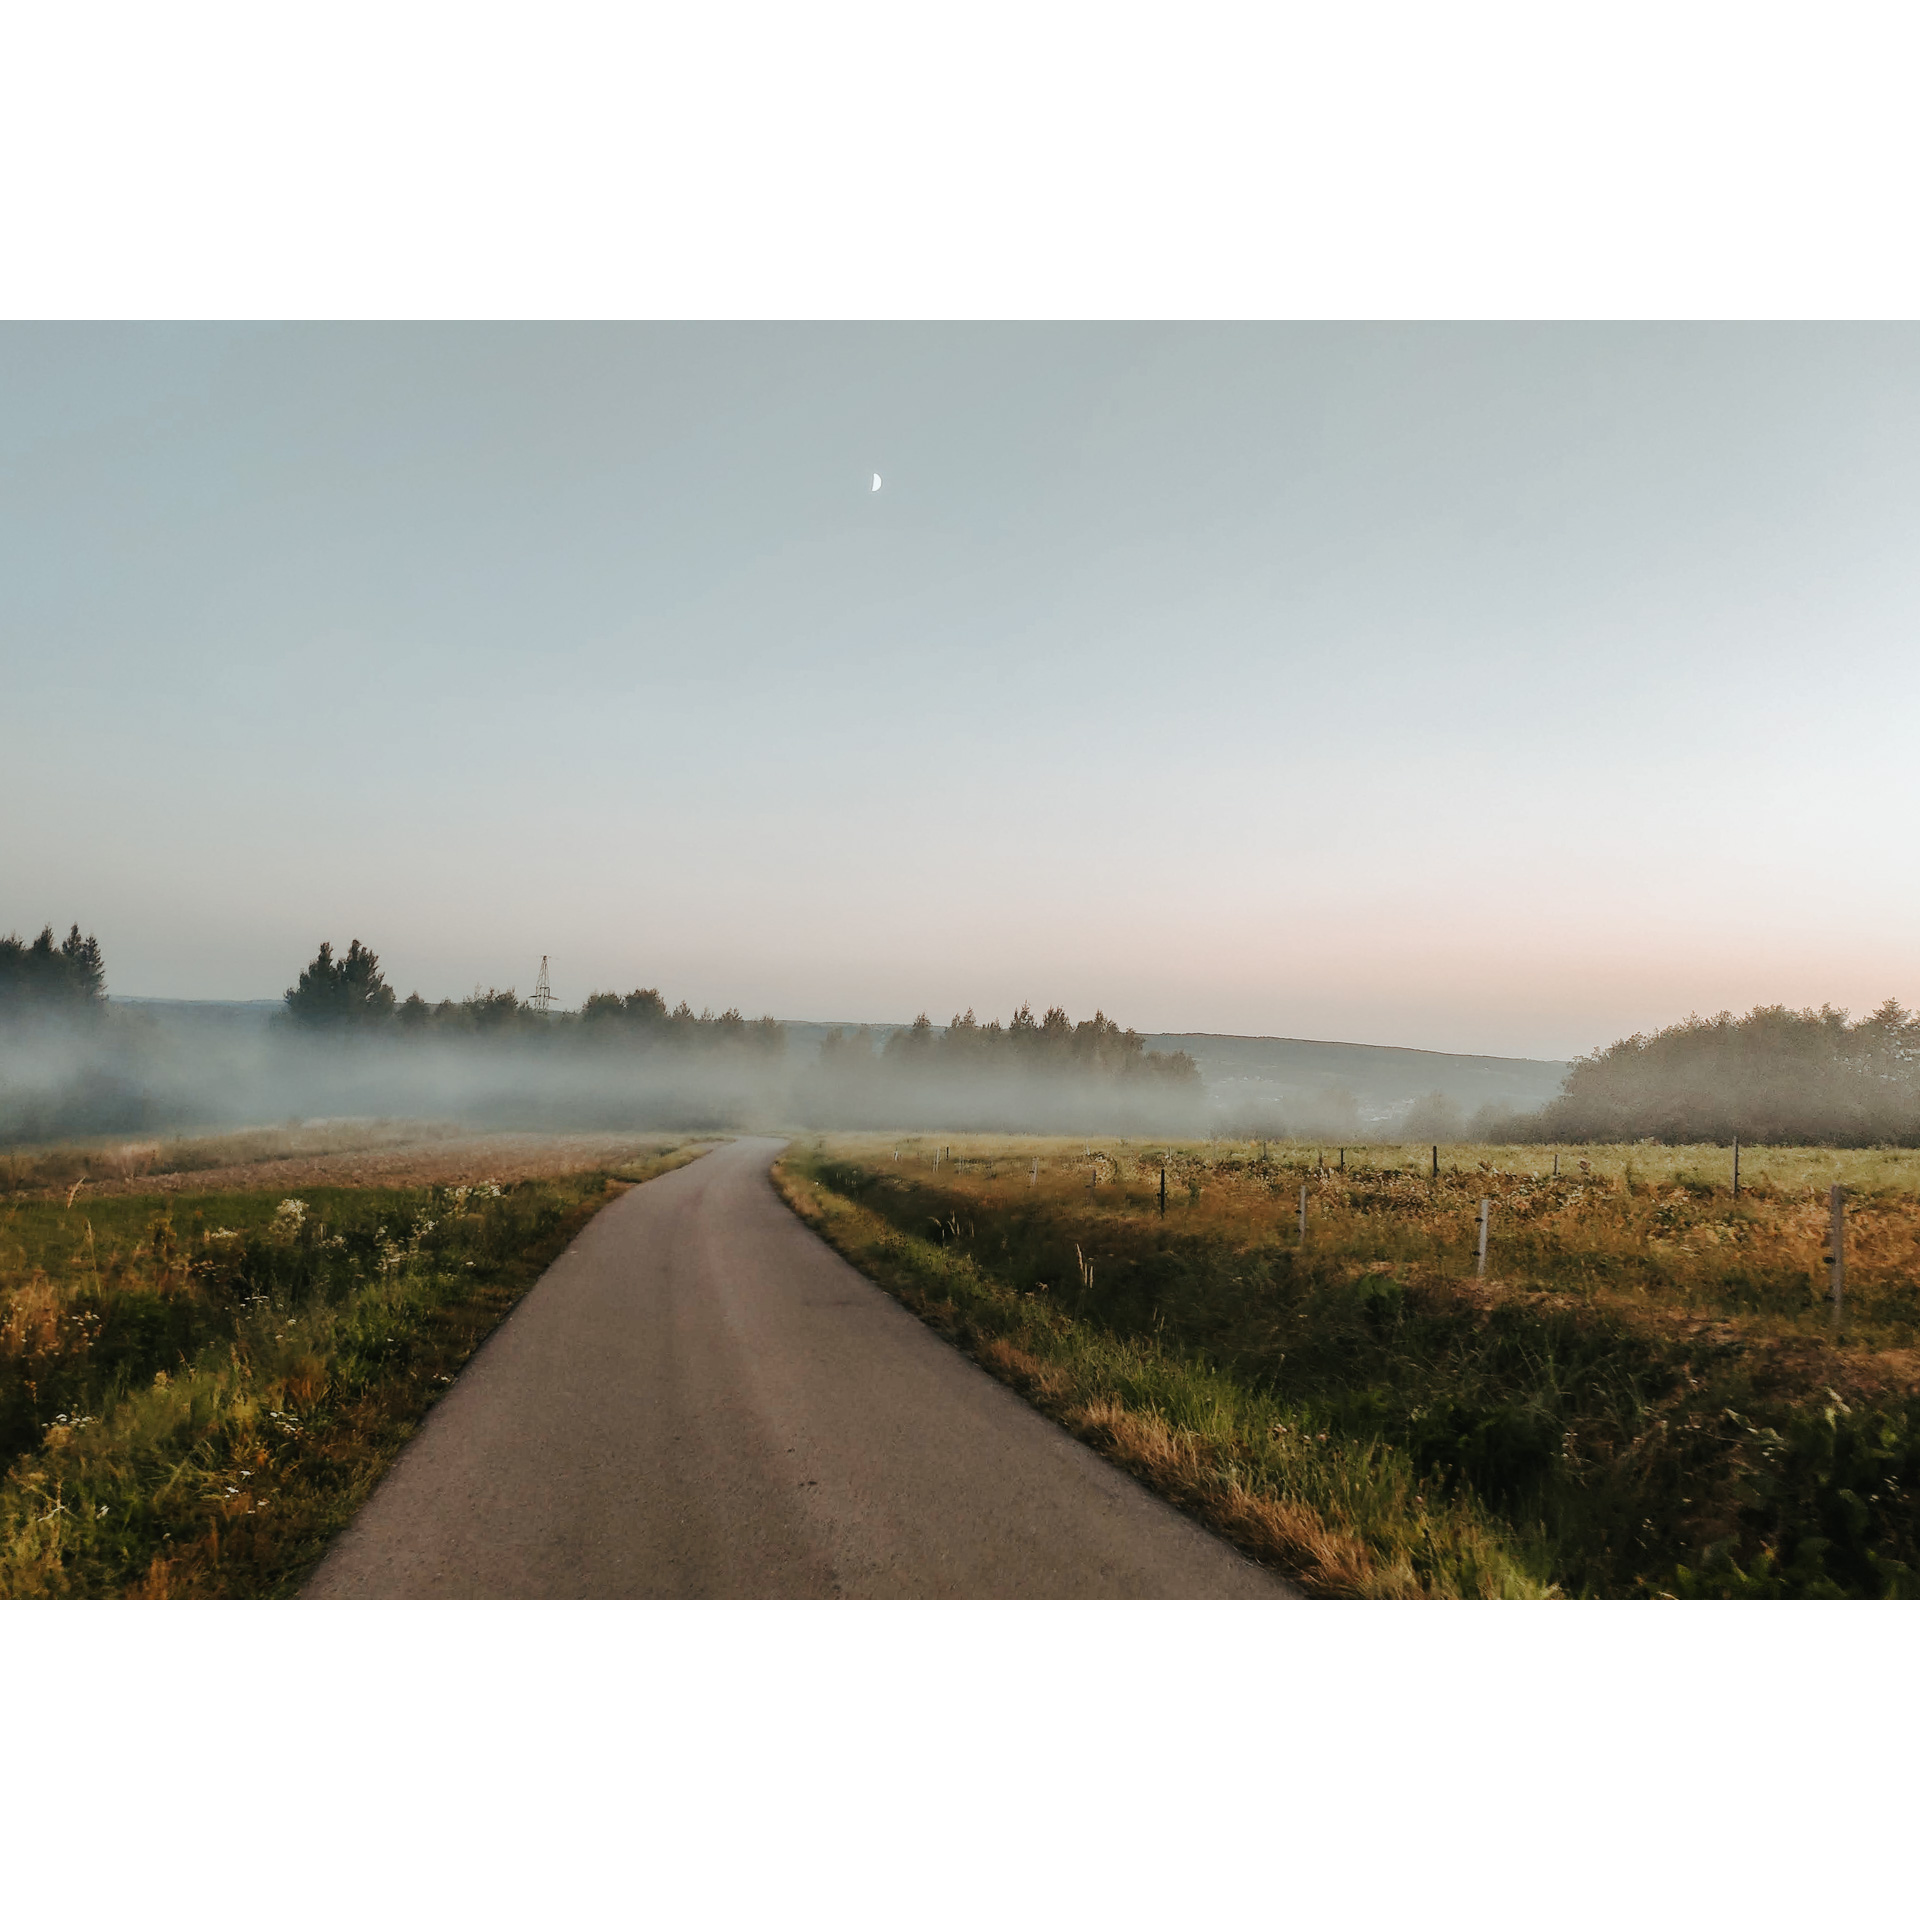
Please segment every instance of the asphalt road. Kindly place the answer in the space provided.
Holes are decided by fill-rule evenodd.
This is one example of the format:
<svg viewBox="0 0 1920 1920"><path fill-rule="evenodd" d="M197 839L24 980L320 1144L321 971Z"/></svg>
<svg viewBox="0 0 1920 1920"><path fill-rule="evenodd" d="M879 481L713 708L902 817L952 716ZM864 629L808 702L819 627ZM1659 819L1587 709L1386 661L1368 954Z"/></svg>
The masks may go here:
<svg viewBox="0 0 1920 1920"><path fill-rule="evenodd" d="M1293 1591L1140 1487L958 1354L863 1278L789 1212L766 1177L781 1142L739 1140L627 1194L598 1214L470 1363L307 1585L307 1597L1283 1597Z"/></svg>

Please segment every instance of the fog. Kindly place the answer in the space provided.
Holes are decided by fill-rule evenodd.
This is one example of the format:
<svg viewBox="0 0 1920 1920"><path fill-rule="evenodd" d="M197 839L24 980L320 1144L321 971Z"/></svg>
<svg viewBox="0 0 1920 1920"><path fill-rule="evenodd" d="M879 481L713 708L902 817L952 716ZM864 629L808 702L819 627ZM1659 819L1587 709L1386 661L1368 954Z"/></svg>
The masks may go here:
<svg viewBox="0 0 1920 1920"><path fill-rule="evenodd" d="M196 1131L317 1118L437 1119L487 1129L791 1129L805 1127L1191 1134L1207 1125L1203 1085L1193 1071L1075 1057L942 1059L939 1047L893 1046L849 1028L843 1044L817 1052L788 1049L779 1028L680 1044L570 1023L490 1034L379 1031L312 1034L284 1019L213 1009L165 1014L117 1006L87 1019L21 1018L0 1025L0 1145L161 1130Z"/></svg>
<svg viewBox="0 0 1920 1920"><path fill-rule="evenodd" d="M533 1016L522 1006L498 1030L404 1026L399 1020L312 1032L269 1004L99 1005L78 1014L20 1014L0 1020L0 1147L146 1131L190 1132L326 1118L440 1120L478 1128L946 1131L1364 1141L1705 1139L1808 1144L1920 1144L1920 1021L1891 1001L1866 1017L1774 1006L1687 1020L1562 1065L1217 1036L1141 1036L1097 1014L1075 1023L1059 1009L981 1024L969 1013L940 1026L814 1026L675 1013ZM487 1000L442 1009L464 1019Z"/></svg>
<svg viewBox="0 0 1920 1920"><path fill-rule="evenodd" d="M362 1014L315 1030L277 1002L84 1002L0 1012L0 1145L161 1130L187 1132L308 1119L430 1119L477 1127L952 1130L1350 1141L1495 1137L1562 1091L1565 1063L1206 1033L1140 1035L1099 1014L1075 1023L1059 1008L979 1022L969 1010L942 1026L756 1021L668 1008L658 993L595 994L581 1011L541 1017L504 991L431 1006L415 997L397 1005L381 986Z"/></svg>
<svg viewBox="0 0 1920 1920"><path fill-rule="evenodd" d="M1920 1020L1890 1001L1868 1016L1774 1006L1689 1020L1619 1041L1571 1063L1559 1096L1543 1103L1528 1091L1562 1075L1559 1064L1320 1047L1307 1043L1194 1036L1206 1074L1185 1049L1167 1049L1100 1016L1074 1023L1059 1010L982 1025L963 1015L943 1027L813 1027L671 1017L641 1030L576 1014L542 1022L524 1011L501 1031L306 1030L268 1005L101 1006L79 1016L24 1015L0 1020L0 1146L150 1131L187 1132L325 1118L441 1120L479 1128L980 1131L1137 1136L1347 1140L1704 1140L1847 1145L1920 1144Z"/></svg>

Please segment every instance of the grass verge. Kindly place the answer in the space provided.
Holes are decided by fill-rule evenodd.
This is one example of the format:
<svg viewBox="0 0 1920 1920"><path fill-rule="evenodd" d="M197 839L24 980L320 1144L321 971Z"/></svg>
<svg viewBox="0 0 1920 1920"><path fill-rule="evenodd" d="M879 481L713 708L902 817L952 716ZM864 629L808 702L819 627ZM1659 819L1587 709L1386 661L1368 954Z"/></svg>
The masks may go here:
<svg viewBox="0 0 1920 1920"><path fill-rule="evenodd" d="M683 1145L597 1171L514 1183L408 1188L311 1187L282 1197L256 1191L112 1197L80 1210L55 1198L16 1203L0 1215L0 1555L0 1597L273 1597L293 1594L467 1360L595 1211L634 1183L683 1165L695 1152Z"/></svg>
<svg viewBox="0 0 1920 1920"><path fill-rule="evenodd" d="M1324 1428L1314 1410L1159 1339L1102 1328L998 1274L949 1234L942 1242L907 1229L846 1191L863 1170L802 1145L782 1156L774 1177L788 1203L856 1267L1006 1384L1144 1483L1310 1593L1330 1597L1543 1597L1554 1591L1539 1554L1466 1497L1434 1501L1410 1462L1374 1436L1350 1437Z"/></svg>
<svg viewBox="0 0 1920 1920"><path fill-rule="evenodd" d="M788 1155L788 1196L861 1268L1064 1423L1251 1551L1323 1594L1920 1597L1920 1202L1906 1168L1865 1153L1817 1170L1850 1182L1846 1309L1838 1318L1825 1295L1826 1197L1800 1167L1762 1168L1736 1197L1712 1165L1662 1164L1645 1148L1611 1172L1584 1154L1525 1167L1456 1148L1437 1171L1268 1144L839 1139L799 1146ZM1481 1204L1492 1222L1484 1273L1476 1249Z"/></svg>

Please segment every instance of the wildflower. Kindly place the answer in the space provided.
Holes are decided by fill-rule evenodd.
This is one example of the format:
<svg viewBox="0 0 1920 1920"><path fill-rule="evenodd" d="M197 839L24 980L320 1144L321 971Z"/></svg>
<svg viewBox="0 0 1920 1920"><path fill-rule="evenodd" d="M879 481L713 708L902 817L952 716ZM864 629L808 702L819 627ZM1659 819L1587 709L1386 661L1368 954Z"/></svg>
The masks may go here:
<svg viewBox="0 0 1920 1920"><path fill-rule="evenodd" d="M298 1235L304 1223L308 1208L305 1202L289 1197L278 1205L268 1228L269 1237L279 1244L290 1244Z"/></svg>

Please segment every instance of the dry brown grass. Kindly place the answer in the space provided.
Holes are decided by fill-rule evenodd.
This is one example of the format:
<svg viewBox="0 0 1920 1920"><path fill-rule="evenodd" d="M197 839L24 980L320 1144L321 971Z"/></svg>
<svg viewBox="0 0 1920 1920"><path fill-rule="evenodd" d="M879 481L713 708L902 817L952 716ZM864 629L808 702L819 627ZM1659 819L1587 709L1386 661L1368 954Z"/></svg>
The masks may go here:
<svg viewBox="0 0 1920 1920"><path fill-rule="evenodd" d="M1542 1595L1549 1592L1467 1502L1429 1515L1405 1468L1364 1443L1356 1447L1302 1425L1290 1409L1150 1342L1116 1340L1053 1309L1043 1298L997 1282L956 1241L937 1248L902 1236L875 1215L809 1177L819 1163L800 1153L776 1167L775 1180L791 1206L866 1273L995 1376L1124 1470L1313 1596L1346 1598Z"/></svg>
<svg viewBox="0 0 1920 1920"><path fill-rule="evenodd" d="M1163 1414L1129 1409L1112 1400L1094 1400L1071 1410L1065 1423L1082 1438L1268 1565L1287 1567L1308 1591L1326 1597L1420 1597L1422 1591L1408 1569L1396 1568L1392 1578L1359 1537L1335 1527L1301 1503L1257 1494L1225 1472L1224 1451L1173 1425Z"/></svg>
<svg viewBox="0 0 1920 1920"><path fill-rule="evenodd" d="M925 1314L1038 1402L1217 1528L1320 1591L1490 1591L1908 1593L1920 1580L1920 1152L1777 1149L1742 1153L1742 1192L1731 1193L1731 1155L1711 1149L1559 1149L1475 1146L1394 1150L1285 1142L1028 1140L958 1136L830 1137L803 1150L817 1177L872 1221L842 1230L872 1270L920 1271L887 1237L912 1239L970 1271L917 1287ZM1322 1444L1352 1449L1350 1464L1330 1476L1297 1447L1277 1457L1219 1381L1250 1397L1294 1404ZM981 1346L1009 1311L1049 1321L1012 1345L1074 1376L1070 1391ZM1846 1313L1835 1323L1827 1266L1830 1183L1846 1187ZM1115 1397L1100 1381L1131 1352L1151 1356L1164 1385ZM1488 1268L1475 1271L1481 1201L1492 1206ZM1143 1424L1117 1428L1091 1410L1112 1404Z"/></svg>

